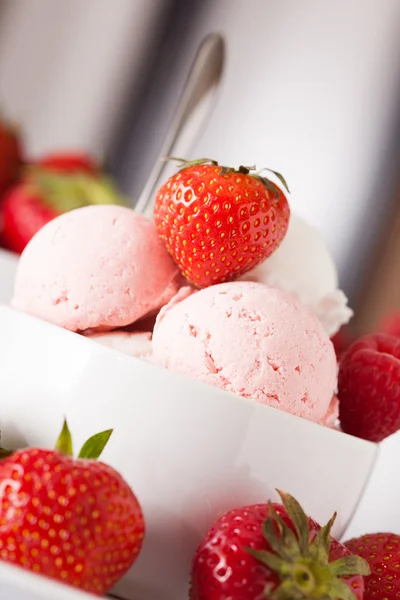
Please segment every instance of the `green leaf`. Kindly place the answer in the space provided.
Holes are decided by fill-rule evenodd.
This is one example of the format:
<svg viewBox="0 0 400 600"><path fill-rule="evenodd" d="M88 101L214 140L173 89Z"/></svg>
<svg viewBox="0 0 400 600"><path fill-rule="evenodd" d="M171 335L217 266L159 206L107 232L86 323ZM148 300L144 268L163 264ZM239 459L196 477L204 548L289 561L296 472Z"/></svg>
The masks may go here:
<svg viewBox="0 0 400 600"><path fill-rule="evenodd" d="M359 575L366 576L370 575L371 571L367 561L360 557L355 555L349 555L341 558L329 564L329 569L332 575L339 577L346 577L355 575Z"/></svg>
<svg viewBox="0 0 400 600"><path fill-rule="evenodd" d="M276 200L277 199L279 198L280 191L277 185L268 179L264 177L256 176L256 179L259 179L264 186L270 191L274 194Z"/></svg>
<svg viewBox="0 0 400 600"><path fill-rule="evenodd" d="M125 203L115 188L111 180L107 177L96 177L82 173L66 174L55 173L39 168L32 172L28 182L32 187L35 193L39 193L43 202L55 210L61 212L65 212L90 205L100 205L105 204L124 205Z"/></svg>
<svg viewBox="0 0 400 600"><path fill-rule="evenodd" d="M263 523L262 528L262 532L264 536L268 542L270 546L273 551L280 555L281 553L281 542L276 534L275 529L274 522L272 518L267 518L265 522Z"/></svg>
<svg viewBox="0 0 400 600"><path fill-rule="evenodd" d="M331 530L334 523L336 519L336 511L334 514L325 526L320 529L312 543L310 548L312 556L320 562L320 563L325 565L328 564L329 558L329 554L331 542Z"/></svg>
<svg viewBox="0 0 400 600"><path fill-rule="evenodd" d="M205 164L210 164L218 167L218 162L212 159L207 158L203 158L190 161L180 158L171 156L167 156L162 159L164 162L171 161L175 161L179 163L179 168L182 170L194 166Z"/></svg>
<svg viewBox="0 0 400 600"><path fill-rule="evenodd" d="M274 174L279 180L287 191L289 194L290 192L290 191L287 183L284 177L278 172L268 168L263 168L262 170L258 172L258 174L262 173L264 171L268 171Z"/></svg>
<svg viewBox="0 0 400 600"><path fill-rule="evenodd" d="M294 557L299 555L299 545L295 535L288 525L287 526L275 510L273 505L269 502L269 515L263 524L262 528L262 532L264 536L270 544L273 551L290 562ZM279 536L276 535L276 527L278 530Z"/></svg>
<svg viewBox="0 0 400 600"><path fill-rule="evenodd" d="M89 438L84 444L81 449L78 456L80 458L85 458L95 460L99 458L105 447L113 431L114 430L110 429L105 431L98 433Z"/></svg>
<svg viewBox="0 0 400 600"><path fill-rule="evenodd" d="M305 556L309 555L309 532L308 519L300 505L295 498L284 492L277 490L278 493L286 510L288 515L292 521L298 536L298 543L302 555Z"/></svg>
<svg viewBox="0 0 400 600"><path fill-rule="evenodd" d="M267 595L265 593L265 598L268 600L305 600L305 596L300 590L296 589L291 580L285 581L271 593Z"/></svg>
<svg viewBox="0 0 400 600"><path fill-rule="evenodd" d="M222 168L221 166L220 175L222 176L226 175L234 171L232 168L223 166Z"/></svg>
<svg viewBox="0 0 400 600"><path fill-rule="evenodd" d="M67 422L65 418L64 420L63 427L56 443L55 449L68 456L73 456L73 447L71 434Z"/></svg>
<svg viewBox="0 0 400 600"><path fill-rule="evenodd" d="M241 165L237 171L239 173L247 175L250 171L254 171L256 168L256 166L255 165L251 166L245 166Z"/></svg>
<svg viewBox="0 0 400 600"><path fill-rule="evenodd" d="M352 591L343 581L339 580L334 580L329 588L329 598L337 600L356 600L356 596Z"/></svg>
<svg viewBox="0 0 400 600"><path fill-rule="evenodd" d="M287 562L276 554L266 551L260 550L256 550L249 547L245 548L246 552L255 558L260 562L265 565L273 571L277 573L282 575L288 571L287 566Z"/></svg>

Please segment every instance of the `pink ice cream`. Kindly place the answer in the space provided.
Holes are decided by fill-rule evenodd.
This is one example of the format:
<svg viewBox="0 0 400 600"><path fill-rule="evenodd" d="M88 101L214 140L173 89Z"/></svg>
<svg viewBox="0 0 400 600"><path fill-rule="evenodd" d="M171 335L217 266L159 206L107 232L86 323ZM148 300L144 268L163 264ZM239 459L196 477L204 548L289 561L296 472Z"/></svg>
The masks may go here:
<svg viewBox="0 0 400 600"><path fill-rule="evenodd" d="M327 411L325 415L319 421L320 424L333 428L338 426L339 410L339 401L337 397L333 396L330 403Z"/></svg>
<svg viewBox="0 0 400 600"><path fill-rule="evenodd" d="M294 297L287 293L260 283L240 281L213 286L187 296L183 290L159 313L153 334L153 356L155 361L167 368L268 405L317 422L332 424L335 418L335 404L331 402L335 390L337 367L334 349L319 320Z"/></svg>
<svg viewBox="0 0 400 600"><path fill-rule="evenodd" d="M127 208L113 205L83 207L65 214L47 224L30 242L21 256L17 273L12 306L27 313L73 331L97 330L104 331L129 325L149 313L158 309L171 299L179 288L179 275L178 270L159 239L154 225L151 221Z"/></svg>

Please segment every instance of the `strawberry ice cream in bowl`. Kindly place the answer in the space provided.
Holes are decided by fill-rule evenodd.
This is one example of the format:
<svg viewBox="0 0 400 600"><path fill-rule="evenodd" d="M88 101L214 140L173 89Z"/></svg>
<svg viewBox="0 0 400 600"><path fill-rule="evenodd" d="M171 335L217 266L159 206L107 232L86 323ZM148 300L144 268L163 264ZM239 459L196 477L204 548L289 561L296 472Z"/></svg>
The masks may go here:
<svg viewBox="0 0 400 600"><path fill-rule="evenodd" d="M340 513L333 532L340 536L348 524L370 476L377 453L377 444L343 433L338 425L337 360L329 335L350 317L344 297L330 288L338 303L324 323L321 313L324 302L307 302L297 290L260 279L259 269L275 256L289 234L290 211L283 178L274 171L271 180L245 167L230 169L209 160L184 164L160 189L155 200L153 221L125 207L108 205L84 207L56 218L39 231L22 253L17 271L11 307L1 306L0 381L2 446L9 448L51 444L65 416L79 444L95 431L113 428L113 435L104 451L104 460L122 474L141 502L147 529L142 551L131 571L117 585L114 592L123 599L176 600L187 599L191 558L204 533L216 519L231 508L275 497L275 488L285 489L298 498L317 519L327 520L336 509Z"/></svg>

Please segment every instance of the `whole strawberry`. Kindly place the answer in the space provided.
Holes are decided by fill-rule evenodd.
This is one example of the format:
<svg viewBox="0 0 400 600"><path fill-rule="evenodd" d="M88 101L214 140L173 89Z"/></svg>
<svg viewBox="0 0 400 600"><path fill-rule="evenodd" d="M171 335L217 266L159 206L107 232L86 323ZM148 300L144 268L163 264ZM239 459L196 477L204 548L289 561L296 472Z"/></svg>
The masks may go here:
<svg viewBox="0 0 400 600"><path fill-rule="evenodd" d="M369 564L371 570L371 574L365 578L365 583L364 600L398 600L400 597L400 536L392 533L377 533L375 534L365 535L351 540L345 543L350 552L356 553L365 559Z"/></svg>
<svg viewBox="0 0 400 600"><path fill-rule="evenodd" d="M286 234L290 213L288 202L282 190L272 181L251 172L253 168L241 167L237 170L220 166L214 161L201 160L183 164L183 168L162 186L155 197L154 220L161 238L187 280L200 288L233 279L253 268L276 250ZM277 177L284 183L282 176L274 172Z"/></svg>
<svg viewBox="0 0 400 600"><path fill-rule="evenodd" d="M339 415L342 430L349 434L372 441L377 442L394 433L400 428L400 339L383 334L375 334L366 336L353 343L341 359L338 380Z"/></svg>
<svg viewBox="0 0 400 600"><path fill-rule="evenodd" d="M362 600L364 587L362 576L369 573L368 565L362 558L351 556L349 551L329 535L335 516L322 529L311 519L307 518L297 501L287 494L279 491L283 504L258 504L231 511L220 518L209 531L197 550L193 564L190 600L337 600Z"/></svg>
<svg viewBox="0 0 400 600"><path fill-rule="evenodd" d="M32 238L44 225L59 215L70 210L93 204L121 204L121 199L108 180L88 175L81 172L75 173L56 173L42 168L29 170L28 174L24 180L9 190L5 197L1 210L3 222L3 243L8 249L17 253L21 253Z"/></svg>
<svg viewBox="0 0 400 600"><path fill-rule="evenodd" d="M8 187L16 181L22 164L22 152L18 134L16 130L3 120L0 120L0 197L2 196Z"/></svg>
<svg viewBox="0 0 400 600"><path fill-rule="evenodd" d="M83 447L77 460L72 458L72 443L68 429L65 423L56 451L37 448L18 451L0 462L0 559L99 595L105 594L130 568L140 551L144 534L143 516L139 503L129 486L115 470L103 463L91 459L98 457L112 432L107 431L92 437Z"/></svg>
<svg viewBox="0 0 400 600"><path fill-rule="evenodd" d="M80 172L92 175L100 175L100 169L93 158L87 154L75 152L59 152L46 155L35 163L34 167L38 167L61 173L75 173Z"/></svg>

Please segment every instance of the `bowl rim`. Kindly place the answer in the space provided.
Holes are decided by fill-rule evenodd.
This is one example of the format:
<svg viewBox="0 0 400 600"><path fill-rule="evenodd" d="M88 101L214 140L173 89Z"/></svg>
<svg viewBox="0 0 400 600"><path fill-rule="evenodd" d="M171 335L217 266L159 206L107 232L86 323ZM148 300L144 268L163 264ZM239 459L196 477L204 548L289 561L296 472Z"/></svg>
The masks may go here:
<svg viewBox="0 0 400 600"><path fill-rule="evenodd" d="M57 338L59 343L68 338L70 343L74 339L74 343L86 345L91 348L91 353L98 356L106 357L111 361L122 362L128 368L132 368L132 361L143 370L161 370L165 376L175 380L189 382L195 386L203 386L204 391L211 389L217 390L222 394L228 395L237 402L254 405L255 401L250 398L244 397L218 387L213 387L206 383L179 373L170 371L155 362L135 357L101 344L90 338L59 326L4 304L0 304L0 323L3 318L16 320L24 324L24 329L27 333L30 326L41 327L48 337ZM328 435L344 436L354 443L364 447L379 449L379 444L348 434L336 428L331 428L305 418L259 403L255 403L266 411L265 415L278 413L292 419L305 423L309 426L321 427L325 429Z"/></svg>

